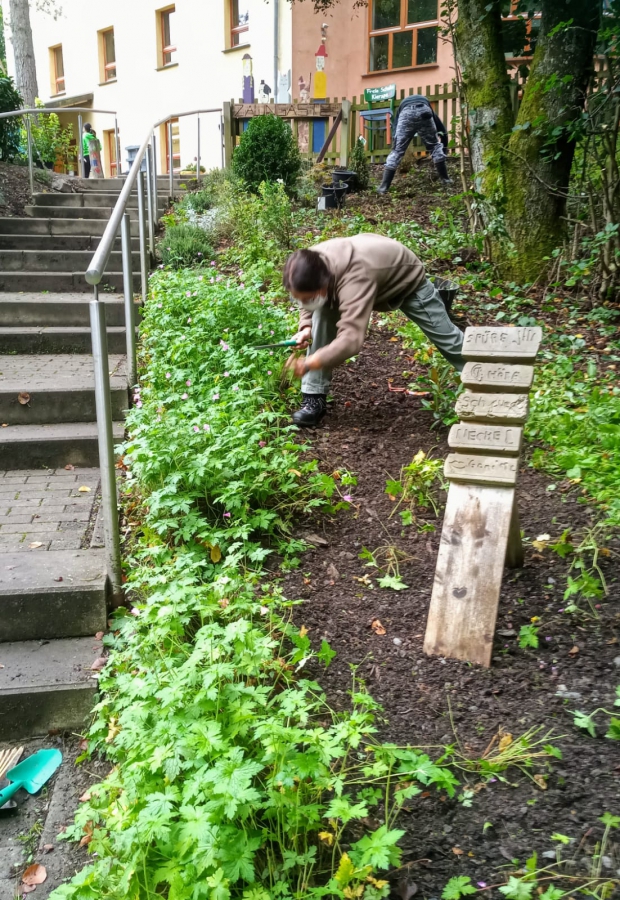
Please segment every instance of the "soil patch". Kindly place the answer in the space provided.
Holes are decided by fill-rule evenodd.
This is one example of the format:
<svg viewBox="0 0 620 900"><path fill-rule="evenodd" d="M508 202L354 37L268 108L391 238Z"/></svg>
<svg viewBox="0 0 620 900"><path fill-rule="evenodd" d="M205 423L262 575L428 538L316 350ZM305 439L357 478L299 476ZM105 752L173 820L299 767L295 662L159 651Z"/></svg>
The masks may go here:
<svg viewBox="0 0 620 900"><path fill-rule="evenodd" d="M333 390L335 402L322 427L308 436L323 471L351 470L358 478L349 512L309 519L302 533L321 536L328 544L307 551L298 570L285 578L284 594L304 601L293 613L297 625L305 625L316 648L324 637L338 654L328 671L313 671L335 709L347 706L353 667L384 710L379 737L385 741L428 747L430 756L440 757L444 745L459 744L472 759L481 756L500 727L516 738L532 727L554 732L550 742L561 749L563 758L533 768L531 774L546 774L546 790L517 769L508 770L505 779L483 784L479 775L460 773L463 786L476 790L471 807L433 792L414 799L398 825L408 831L402 842L405 860L422 896L438 897L450 877L463 874L489 885L504 882L512 860L552 851L551 833L560 832L577 839L578 852L573 871L584 872L603 827L596 820L606 811L619 814L620 769L617 744L600 736L595 739L576 731L569 710L613 709L614 693L620 678L618 577L609 565L607 573L610 594L594 615L569 616L561 611L569 563L549 552L527 547L524 569L505 572L491 669L424 655L422 647L441 530L441 514L420 519L435 530L420 533L415 526L404 529L384 488L388 476L395 477L420 449L441 459L447 454L446 429L431 431L432 416L420 407L420 399L388 391L388 380L405 385L402 369L413 369L390 330L374 323L357 362L337 369ZM528 539L546 533L556 537L566 528L583 528L593 524L594 511L581 504L575 491L548 493L548 480L524 460L518 490L522 529ZM399 592L369 587L358 580L368 575L375 584L375 570L366 567L358 554L389 544L401 552L400 573L408 588ZM516 634L535 617L539 617L541 645L537 650L520 650ZM387 633L377 635L370 624L378 618ZM620 861L612 859L615 877Z"/></svg>

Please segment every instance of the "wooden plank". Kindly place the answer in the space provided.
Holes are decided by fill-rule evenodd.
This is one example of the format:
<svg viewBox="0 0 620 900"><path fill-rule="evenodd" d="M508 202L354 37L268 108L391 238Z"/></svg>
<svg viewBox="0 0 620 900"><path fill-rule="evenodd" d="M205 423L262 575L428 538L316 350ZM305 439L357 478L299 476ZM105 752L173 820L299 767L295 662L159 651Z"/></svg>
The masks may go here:
<svg viewBox="0 0 620 900"><path fill-rule="evenodd" d="M351 105L348 100L343 100L341 108L342 122L340 140L340 165L345 168L348 166L350 139L350 125Z"/></svg>
<svg viewBox="0 0 620 900"><path fill-rule="evenodd" d="M490 666L500 591L515 493L513 488L480 486L469 484L452 484L449 491L424 644L424 653L474 662L486 666Z"/></svg>
<svg viewBox="0 0 620 900"><path fill-rule="evenodd" d="M342 106L338 103L300 103L296 102L291 104L234 104L232 111L233 118L250 118L271 113L284 118L303 118L307 119L337 116Z"/></svg>
<svg viewBox="0 0 620 900"><path fill-rule="evenodd" d="M224 164L226 168L229 168L232 162L233 149L235 143L233 133L233 123L231 113L231 103L226 100L223 104L224 157Z"/></svg>
<svg viewBox="0 0 620 900"><path fill-rule="evenodd" d="M542 338L542 329L538 326L534 327L470 327L466 329L462 351L464 359L474 361L487 361L493 359L500 359L506 362L533 362L539 349Z"/></svg>
<svg viewBox="0 0 620 900"><path fill-rule="evenodd" d="M448 438L449 446L452 450L499 455L519 456L522 447L523 431L522 427L515 427L477 423L465 423L461 422L452 426Z"/></svg>
<svg viewBox="0 0 620 900"><path fill-rule="evenodd" d="M517 477L519 462L518 458L489 456L485 455L466 453L452 453L447 456L444 466L444 477L450 481L480 484L494 486L515 486Z"/></svg>
<svg viewBox="0 0 620 900"><path fill-rule="evenodd" d="M464 386L475 391L489 392L500 391L511 393L518 393L529 392L532 386L534 374L534 366L505 364L498 361L496 362L467 362L461 374L461 381Z"/></svg>
<svg viewBox="0 0 620 900"><path fill-rule="evenodd" d="M499 424L515 425L524 423L527 417L529 409L529 399L527 394L503 394L479 393L466 390L459 397L455 406L456 413L459 418L466 421L489 422Z"/></svg>
<svg viewBox="0 0 620 900"><path fill-rule="evenodd" d="M329 148L330 143L334 140L338 128L342 120L343 110L341 109L336 117L322 148L318 155L316 162L321 163ZM331 149L335 151L335 145Z"/></svg>

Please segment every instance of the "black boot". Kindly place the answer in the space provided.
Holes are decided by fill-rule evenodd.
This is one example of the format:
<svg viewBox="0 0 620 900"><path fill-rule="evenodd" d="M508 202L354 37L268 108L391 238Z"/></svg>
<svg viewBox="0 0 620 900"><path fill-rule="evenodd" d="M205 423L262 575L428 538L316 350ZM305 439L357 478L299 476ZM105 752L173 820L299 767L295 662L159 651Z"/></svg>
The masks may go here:
<svg viewBox="0 0 620 900"><path fill-rule="evenodd" d="M377 189L377 193L381 194L385 194L389 189L395 175L396 170L392 168L385 166L383 172L383 176L381 185Z"/></svg>
<svg viewBox="0 0 620 900"><path fill-rule="evenodd" d="M436 170L441 180L445 184L451 184L452 180L449 176L445 159L441 160L437 160L435 163Z"/></svg>
<svg viewBox="0 0 620 900"><path fill-rule="evenodd" d="M326 394L312 394L302 393L303 402L301 408L293 413L292 418L294 424L303 427L311 427L316 426L321 422L327 411Z"/></svg>

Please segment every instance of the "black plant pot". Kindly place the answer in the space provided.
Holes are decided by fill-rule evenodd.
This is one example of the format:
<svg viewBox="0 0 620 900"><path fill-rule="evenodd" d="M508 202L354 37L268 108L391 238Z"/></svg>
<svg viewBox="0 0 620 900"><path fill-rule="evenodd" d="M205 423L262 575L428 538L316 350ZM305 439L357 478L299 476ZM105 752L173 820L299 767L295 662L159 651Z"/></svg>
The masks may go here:
<svg viewBox="0 0 620 900"><path fill-rule="evenodd" d="M358 189L357 175L354 171L346 170L336 170L332 172L332 180L334 185L338 185L338 183L346 183L348 192L354 192Z"/></svg>
<svg viewBox="0 0 620 900"><path fill-rule="evenodd" d="M333 209L340 208L344 205L346 192L347 192L347 185L342 182L338 182L338 184L326 185L322 185L322 195L325 199L325 209Z"/></svg>

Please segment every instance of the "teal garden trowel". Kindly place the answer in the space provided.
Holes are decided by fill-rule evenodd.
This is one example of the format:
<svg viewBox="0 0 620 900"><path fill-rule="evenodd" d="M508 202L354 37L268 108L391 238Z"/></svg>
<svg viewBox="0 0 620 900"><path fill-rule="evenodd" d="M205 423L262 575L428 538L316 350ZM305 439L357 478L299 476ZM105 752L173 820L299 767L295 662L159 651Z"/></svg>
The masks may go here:
<svg viewBox="0 0 620 900"><path fill-rule="evenodd" d="M41 750L30 756L6 773L6 779L12 783L0 792L0 808L22 787L29 793L33 794L39 791L59 767L62 761L62 753L56 749Z"/></svg>

